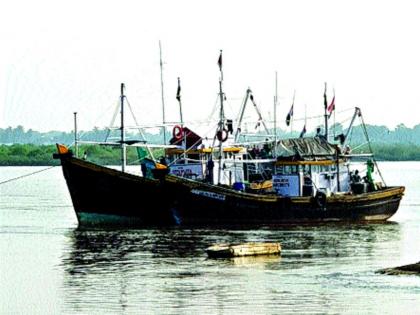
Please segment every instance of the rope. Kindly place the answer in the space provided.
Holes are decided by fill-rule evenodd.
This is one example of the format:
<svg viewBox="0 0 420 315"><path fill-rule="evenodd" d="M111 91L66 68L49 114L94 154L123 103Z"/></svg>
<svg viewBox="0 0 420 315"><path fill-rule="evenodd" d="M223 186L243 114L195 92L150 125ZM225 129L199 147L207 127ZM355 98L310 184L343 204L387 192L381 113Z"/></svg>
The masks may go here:
<svg viewBox="0 0 420 315"><path fill-rule="evenodd" d="M373 151L370 142L366 126L362 115L360 115L360 117L362 124L364 133L366 138L368 142L368 146L371 153L373 154ZM373 162L380 177L385 186L386 186L386 184L381 172L375 159L373 157Z"/></svg>
<svg viewBox="0 0 420 315"><path fill-rule="evenodd" d="M17 180L23 178L39 173L40 173L53 168L59 165L55 165L47 168L30 173L6 180L2 182L0 182L0 185Z"/></svg>
<svg viewBox="0 0 420 315"><path fill-rule="evenodd" d="M133 111L129 101L127 97L125 97L126 100L132 116L134 121L137 126L139 125ZM146 146L146 148L153 161L157 162L156 161L156 160L151 149L150 150L149 146ZM138 128L138 131L142 139L142 140L146 141L146 139L141 128Z"/></svg>

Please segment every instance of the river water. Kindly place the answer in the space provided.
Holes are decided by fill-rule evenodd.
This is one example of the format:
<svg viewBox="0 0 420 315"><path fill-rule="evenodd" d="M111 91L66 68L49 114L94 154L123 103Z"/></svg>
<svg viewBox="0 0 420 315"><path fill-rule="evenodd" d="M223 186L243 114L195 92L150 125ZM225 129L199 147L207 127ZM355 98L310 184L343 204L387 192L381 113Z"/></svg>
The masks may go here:
<svg viewBox="0 0 420 315"><path fill-rule="evenodd" d="M273 228L197 229L170 228L164 229L78 229L70 198L60 168L54 168L26 178L0 185L0 314L294 314L420 314L420 276L392 276L375 273L378 269L420 261L420 162L387 162L379 164L388 185L406 185L406 194L396 215L387 224L335 224ZM208 260L204 249L215 242L280 241L283 248L281 257L263 257ZM43 169L36 167L0 167L0 181Z"/></svg>

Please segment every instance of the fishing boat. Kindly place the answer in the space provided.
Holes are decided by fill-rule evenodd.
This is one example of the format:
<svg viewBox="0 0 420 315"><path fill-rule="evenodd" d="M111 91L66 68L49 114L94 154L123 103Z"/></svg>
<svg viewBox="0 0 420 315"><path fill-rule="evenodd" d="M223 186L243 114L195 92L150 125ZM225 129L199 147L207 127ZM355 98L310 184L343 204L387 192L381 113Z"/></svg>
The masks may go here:
<svg viewBox="0 0 420 315"><path fill-rule="evenodd" d="M161 161L144 159L141 167L142 175L129 173L125 167L127 146L136 146L151 149L146 142L126 141L124 125L124 85L121 86L121 138L112 144L121 148L121 170L99 165L76 156L65 146L58 143L55 158L60 159L64 175L78 220L80 225L101 225L148 226L161 225L208 226L256 224L260 225L307 224L329 222L384 222L397 212L405 188L401 186L386 186L384 181L373 178L374 171L378 171L378 165L370 154L366 164L367 170L364 180L352 166L354 158L362 157L351 153L346 144L348 132L337 137L339 144L329 143L326 134L312 137L289 139L267 139L261 143L263 148L256 153L253 146L240 144L235 134L235 141L226 146L228 135L233 133L232 122L224 118L222 83L220 79L220 118L211 146L202 145L203 138L182 124L174 126L170 145L161 146L165 149L165 160ZM356 117L361 117L361 110L356 107L351 125Z"/></svg>
<svg viewBox="0 0 420 315"><path fill-rule="evenodd" d="M101 224L145 225L201 225L262 224L267 225L347 221L351 222L384 221L391 217L397 210L404 191L404 186L390 187L377 185L371 190L367 183L362 183L363 188L349 188L353 185L349 181L344 161L328 160L293 160L276 162L275 167L284 170L273 176L272 192L257 190L239 190L233 186L212 184L207 182L169 174L167 168L155 168L155 178L139 176L102 166L74 157L66 147L59 145L57 157L61 160L63 171L78 220L80 225ZM308 181L304 174L304 169L311 169L315 179ZM338 179L342 182L340 188L332 183ZM318 173L319 169L326 170ZM327 188L328 183L332 189Z"/></svg>

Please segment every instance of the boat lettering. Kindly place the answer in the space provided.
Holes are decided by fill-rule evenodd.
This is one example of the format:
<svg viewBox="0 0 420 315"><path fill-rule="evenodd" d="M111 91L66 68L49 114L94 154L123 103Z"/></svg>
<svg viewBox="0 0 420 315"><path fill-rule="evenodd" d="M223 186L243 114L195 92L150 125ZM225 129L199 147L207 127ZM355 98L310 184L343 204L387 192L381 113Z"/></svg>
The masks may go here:
<svg viewBox="0 0 420 315"><path fill-rule="evenodd" d="M287 196L299 196L300 194L300 184L299 177L300 176L292 174L294 175L273 175L272 179L273 183L273 187L276 192L278 195Z"/></svg>
<svg viewBox="0 0 420 315"><path fill-rule="evenodd" d="M217 193L206 191L199 190L195 189L191 190L191 193L202 196L208 197L210 198L224 201L225 199L225 195L222 195Z"/></svg>
<svg viewBox="0 0 420 315"><path fill-rule="evenodd" d="M288 187L290 186L289 179L287 178L277 178L273 180L273 183L276 185L274 186L283 187Z"/></svg>
<svg viewBox="0 0 420 315"><path fill-rule="evenodd" d="M193 179L201 179L203 178L203 174L202 165L200 164L185 164L187 165L181 164L183 165L177 164L173 164L170 169L170 173L174 175L179 177L183 177Z"/></svg>

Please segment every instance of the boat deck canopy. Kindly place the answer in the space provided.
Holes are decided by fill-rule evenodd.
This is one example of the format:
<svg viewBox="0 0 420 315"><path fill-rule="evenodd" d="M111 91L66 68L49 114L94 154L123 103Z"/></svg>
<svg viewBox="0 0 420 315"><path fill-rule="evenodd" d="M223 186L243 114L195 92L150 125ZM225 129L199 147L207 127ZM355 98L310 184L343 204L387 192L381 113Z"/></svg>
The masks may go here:
<svg viewBox="0 0 420 315"><path fill-rule="evenodd" d="M185 154L209 154L213 152L213 151L218 152L219 148L215 147L217 148L206 148L188 149ZM224 147L222 152L229 153L236 153L245 152L245 149L241 147ZM172 155L181 154L185 153L183 149L167 149L166 152L167 155Z"/></svg>
<svg viewBox="0 0 420 315"><path fill-rule="evenodd" d="M311 138L299 138L287 139L281 140L277 142L276 150L276 154L279 162L282 161L308 161L331 160L335 160L337 151L337 146L333 144L329 143L324 139L320 137L313 137Z"/></svg>
<svg viewBox="0 0 420 315"><path fill-rule="evenodd" d="M278 166L285 165L318 165L322 166L333 165L337 164L337 161L338 160L325 159L323 160L306 160L298 161L286 160L282 160L276 161L276 165ZM340 159L338 162L339 163L341 164L345 162L345 160Z"/></svg>

